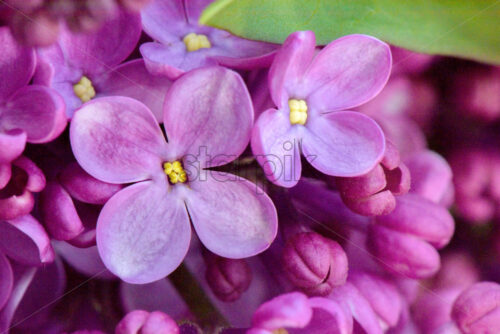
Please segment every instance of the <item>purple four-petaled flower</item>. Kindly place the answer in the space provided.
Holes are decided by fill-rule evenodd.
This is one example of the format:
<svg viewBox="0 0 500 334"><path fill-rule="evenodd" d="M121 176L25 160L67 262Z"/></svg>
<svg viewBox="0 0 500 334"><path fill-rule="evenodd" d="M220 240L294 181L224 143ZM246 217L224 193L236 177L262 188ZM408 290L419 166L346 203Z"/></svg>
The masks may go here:
<svg viewBox="0 0 500 334"><path fill-rule="evenodd" d="M249 142L253 121L253 109L249 94L240 76L234 72L220 67L208 67L186 73L171 86L167 94L164 107L164 122L168 143L150 110L140 102L126 97L103 97L89 102L76 112L71 124L70 137L73 151L78 162L88 173L104 182L115 183L134 183L115 194L103 207L97 223L97 245L104 264L114 273L127 282L144 283L158 280L176 269L185 257L191 238L190 220L202 242L211 252L229 258L240 258L252 256L265 250L274 239L277 229L277 213L269 197L250 181L207 168L216 167L231 161L241 154Z"/></svg>

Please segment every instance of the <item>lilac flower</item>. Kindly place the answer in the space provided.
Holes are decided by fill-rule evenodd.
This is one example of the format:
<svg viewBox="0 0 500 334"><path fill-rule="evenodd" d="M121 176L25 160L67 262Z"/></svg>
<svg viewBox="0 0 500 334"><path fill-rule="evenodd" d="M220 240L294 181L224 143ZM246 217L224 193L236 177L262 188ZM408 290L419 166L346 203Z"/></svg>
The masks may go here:
<svg viewBox="0 0 500 334"><path fill-rule="evenodd" d="M245 258L259 253L267 248L276 235L277 223L276 211L270 199L255 185L241 178L230 178L229 174L205 169L222 165L236 158L245 148L249 140L253 117L252 102L241 78L234 72L218 67L211 67L190 72L175 82L169 89L164 108L164 122L168 140L167 144L151 111L142 103L126 97L108 97L89 102L77 112L71 124L70 139L76 159L89 174L104 182L113 183L136 183L118 192L104 206L97 223L97 243L101 257L108 269L127 282L146 283L162 278L174 270L183 259L188 249L191 236L190 219L204 245L215 254L230 258Z"/></svg>
<svg viewBox="0 0 500 334"><path fill-rule="evenodd" d="M378 94L385 84L390 73L391 59L389 47L377 39L363 35L354 35L346 36L330 43L315 56L315 37L313 31L291 33L277 54L269 72L269 84L271 96L278 109L268 110L261 114L255 125L252 136L252 149L268 178L277 185L288 187L294 186L300 178L301 173L300 150L314 168L328 175L349 177L365 174L374 167L382 159L385 148L385 140L382 130L374 121L362 114L345 110L355 107L366 102Z"/></svg>
<svg viewBox="0 0 500 334"><path fill-rule="evenodd" d="M395 286L390 281L371 273L358 271L348 278L348 282L334 290L328 298L337 302L344 310L347 314L351 314L355 323L354 328L361 328L364 332L372 334L380 334L397 324L402 310L401 296Z"/></svg>
<svg viewBox="0 0 500 334"><path fill-rule="evenodd" d="M73 33L66 30L62 31L57 44L50 47L38 50L38 64L34 80L38 83L55 88L63 97L66 103L68 118L72 118L74 111L84 103L96 97L113 95L128 96L137 99L150 107L160 121L161 111L164 96L171 82L167 79L151 76L147 71L142 60L133 60L119 65L122 61L126 59L134 49L139 39L141 31L139 14L120 12L115 16L109 19L98 31L84 34Z"/></svg>
<svg viewBox="0 0 500 334"><path fill-rule="evenodd" d="M35 143L43 143L51 141L59 135L65 127L64 114L64 104L61 98L54 90L38 85L28 85L34 72L36 62L34 50L29 48L19 46L13 39L7 28L0 27L0 43L2 47L2 54L0 58L0 72L2 79L0 86L0 172L3 173L6 166L23 152L26 142ZM4 183L4 177L0 175L0 182Z"/></svg>
<svg viewBox="0 0 500 334"><path fill-rule="evenodd" d="M337 333L346 334L352 332L352 317L337 303L332 300L320 297L307 298L304 294L297 292L293 292L281 295L261 305L254 314L252 320L252 327L247 332L247 334L264 334L281 333L281 330L293 330L293 333L305 333L309 334L332 333Z"/></svg>
<svg viewBox="0 0 500 334"><path fill-rule="evenodd" d="M225 31L205 26L199 26L198 21L201 11L213 0L154 0L141 11L144 31L156 41L141 44L140 50L149 71L154 74L163 74L174 80L183 73L199 67L219 64L231 67L244 69L267 66L271 61L277 46L272 44L243 39L232 35Z"/></svg>

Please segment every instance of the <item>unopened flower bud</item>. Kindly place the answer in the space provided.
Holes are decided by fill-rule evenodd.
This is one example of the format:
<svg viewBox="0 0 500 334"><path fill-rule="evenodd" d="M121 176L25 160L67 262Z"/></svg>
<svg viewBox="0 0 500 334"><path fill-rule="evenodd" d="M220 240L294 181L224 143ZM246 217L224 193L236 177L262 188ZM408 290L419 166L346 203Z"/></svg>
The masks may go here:
<svg viewBox="0 0 500 334"><path fill-rule="evenodd" d="M80 201L92 204L105 204L109 198L121 189L122 189L122 185L103 182L94 178L87 173L76 163L72 163L67 166L64 169L60 174L58 178L61 184L71 196Z"/></svg>
<svg viewBox="0 0 500 334"><path fill-rule="evenodd" d="M282 259L286 275L293 284L307 293L313 295L327 295L337 286L342 284L346 281L348 269L348 262L346 254L339 244L314 232L303 232L295 235L288 240L284 249Z"/></svg>
<svg viewBox="0 0 500 334"><path fill-rule="evenodd" d="M398 197L396 209L388 215L375 217L375 224L370 226L368 240L368 248L376 257L380 259L387 269L393 273L414 278L423 278L428 277L436 273L440 265L440 258L435 248L442 248L449 242L454 231L454 222L452 217L445 208L417 195L409 194Z"/></svg>
<svg viewBox="0 0 500 334"><path fill-rule="evenodd" d="M500 285L492 282L481 282L473 285L460 294L453 304L452 314L452 318L463 333L467 334L484 333L500 333Z"/></svg>
<svg viewBox="0 0 500 334"><path fill-rule="evenodd" d="M163 312L157 311L149 313L149 312L141 310L136 310L129 313L120 321L115 330L115 334L180 334L179 328L173 319Z"/></svg>
<svg viewBox="0 0 500 334"><path fill-rule="evenodd" d="M356 177L340 177L336 178L336 184L340 192L343 201L349 209L359 214L367 216L384 215L390 213L396 207L396 201L394 195L399 195L407 193L410 187L410 174L405 165L401 163L399 153L395 147L391 142L387 141L385 154L383 160L370 171L363 175Z"/></svg>
<svg viewBox="0 0 500 334"><path fill-rule="evenodd" d="M206 254L207 264L207 268L205 276L208 283L214 294L221 300L227 302L231 302L240 298L241 294L249 288L252 278L252 272L247 262L243 259L231 259L225 258L211 254Z"/></svg>

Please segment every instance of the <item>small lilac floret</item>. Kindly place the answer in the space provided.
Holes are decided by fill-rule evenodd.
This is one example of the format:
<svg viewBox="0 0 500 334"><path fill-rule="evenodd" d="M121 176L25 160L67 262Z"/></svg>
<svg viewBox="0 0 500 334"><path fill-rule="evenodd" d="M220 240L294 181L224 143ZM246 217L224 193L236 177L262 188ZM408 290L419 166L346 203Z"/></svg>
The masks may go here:
<svg viewBox="0 0 500 334"><path fill-rule="evenodd" d="M382 131L375 121L361 113L346 111L367 102L378 94L384 86L389 76L391 67L391 56L389 48L386 44L372 37L364 35L351 35L340 38L332 42L316 54L315 35L311 30L291 33L278 52L269 71L269 89L276 109L269 109L260 115L253 130L251 143L253 152L269 180L278 185L292 188L299 180L301 173L301 152L312 166L321 172L332 176L351 177L366 174L382 160L385 149L385 139Z"/></svg>
<svg viewBox="0 0 500 334"><path fill-rule="evenodd" d="M140 37L141 27L139 14L117 11L116 15L109 17L103 25L97 31L82 33L71 32L67 29L63 29L56 44L46 48L41 48L37 50L38 60L34 82L56 89L62 96L66 104L66 114L69 119L73 118L74 111L84 103L101 96L126 96L134 98L146 104L156 116L158 121L162 119L161 113L164 97L171 81L164 77L156 77L149 74L142 59L133 60L122 63L133 51Z"/></svg>
<svg viewBox="0 0 500 334"><path fill-rule="evenodd" d="M143 30L156 41L141 44L140 50L148 69L151 73L165 75L171 79L175 79L185 72L198 68L217 64L240 69L248 69L269 66L274 55L277 45L268 43L244 39L233 35L226 31L198 24L199 17L203 9L213 1L211 0L154 0L141 11Z"/></svg>
<svg viewBox="0 0 500 334"><path fill-rule="evenodd" d="M167 142L154 116L146 106L138 101L127 97L111 97L99 98L84 105L75 115L70 127L70 140L75 157L84 170L101 181L111 183L134 183L115 194L103 207L97 223L97 245L103 261L109 270L129 283L147 283L160 279L172 272L183 260L189 247L191 236L191 221L202 243L215 254L234 259L249 257L264 251L275 238L277 230L277 212L270 198L256 185L240 177L206 168L220 166L237 158L248 144L253 123L253 110L250 98L243 81L237 73L221 67L208 67L189 72L173 83L168 92L164 106L164 120Z"/></svg>
<svg viewBox="0 0 500 334"><path fill-rule="evenodd" d="M336 242L330 239L324 237L314 232L302 232L294 235L288 240L283 251L282 261L286 275L293 284L305 292L309 295L316 295L323 296L327 295L337 286L344 284L347 278L348 266L348 262L347 257L341 246Z"/></svg>
<svg viewBox="0 0 500 334"><path fill-rule="evenodd" d="M288 329L294 333L311 334L334 333L345 334L352 333L353 323L351 315L335 301L321 297L317 297L309 298L304 294L297 292L291 292L274 298L260 306L253 315L251 328L245 333L250 334L265 334L288 333Z"/></svg>

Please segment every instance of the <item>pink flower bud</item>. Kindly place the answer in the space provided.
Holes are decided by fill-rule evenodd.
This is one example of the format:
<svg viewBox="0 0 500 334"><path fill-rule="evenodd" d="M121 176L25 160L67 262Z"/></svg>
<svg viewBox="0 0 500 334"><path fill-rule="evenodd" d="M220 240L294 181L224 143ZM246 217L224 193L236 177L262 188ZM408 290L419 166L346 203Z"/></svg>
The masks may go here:
<svg viewBox="0 0 500 334"><path fill-rule="evenodd" d="M452 317L462 332L466 334L485 333L500 333L500 285L492 282L481 282L473 285L460 294L453 304Z"/></svg>
<svg viewBox="0 0 500 334"><path fill-rule="evenodd" d="M330 239L324 237L314 232L303 232L295 235L288 240L284 249L282 259L286 275L293 284L307 293L313 295L327 295L337 286L342 284L346 281L348 269L348 262L347 257L341 246L336 242Z"/></svg>
<svg viewBox="0 0 500 334"><path fill-rule="evenodd" d="M234 301L240 298L241 294L249 288L252 278L252 272L247 262L243 259L231 259L225 258L212 254L208 254L205 256L207 263L207 267L205 275L207 281L214 294L223 301L228 302Z"/></svg>
<svg viewBox="0 0 500 334"><path fill-rule="evenodd" d="M440 265L439 255L435 248L442 248L449 242L454 231L454 222L452 217L446 209L432 202L417 195L408 194L398 197L398 202L395 210L387 215L375 217L375 223L369 228L368 243L368 249L379 259L386 268L393 273L414 278L421 278L428 277L436 273Z"/></svg>
<svg viewBox="0 0 500 334"><path fill-rule="evenodd" d="M157 311L149 313L148 311L136 310L129 313L120 321L115 330L115 334L179 334L179 328L173 319L163 312Z"/></svg>
<svg viewBox="0 0 500 334"><path fill-rule="evenodd" d="M396 207L396 200L394 195L399 195L407 193L410 187L410 174L405 165L401 163L399 153L393 144L387 141L385 154L383 160L369 172L363 176L349 178L341 177L336 178L336 183L341 195L343 201L349 209L359 214L367 216L384 215L390 213Z"/></svg>

